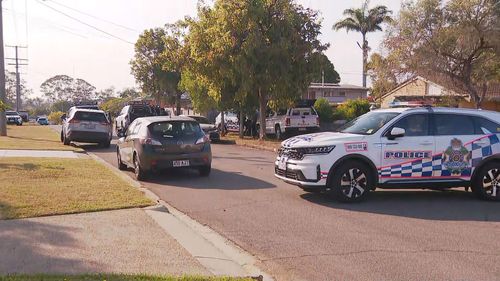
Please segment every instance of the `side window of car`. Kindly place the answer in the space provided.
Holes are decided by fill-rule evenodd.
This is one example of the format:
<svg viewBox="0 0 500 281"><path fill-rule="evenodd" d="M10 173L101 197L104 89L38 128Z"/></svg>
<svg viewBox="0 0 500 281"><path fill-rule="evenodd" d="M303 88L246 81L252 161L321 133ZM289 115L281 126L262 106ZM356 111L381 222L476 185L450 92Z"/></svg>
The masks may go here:
<svg viewBox="0 0 500 281"><path fill-rule="evenodd" d="M484 134L496 134L500 133L500 124L496 124L496 123L487 119L480 117L474 117L475 125L475 133L479 135Z"/></svg>
<svg viewBox="0 0 500 281"><path fill-rule="evenodd" d="M136 125L137 124L133 122L128 128L126 134L128 136L132 135L134 129Z"/></svg>
<svg viewBox="0 0 500 281"><path fill-rule="evenodd" d="M405 136L413 137L414 136L426 136L430 135L429 132L429 114L413 114L405 117L399 120L393 125L389 131L396 127L400 128L405 129Z"/></svg>
<svg viewBox="0 0 500 281"><path fill-rule="evenodd" d="M473 120L471 116L454 114L435 114L434 123L434 129L435 135L439 136L454 135L475 135L475 128Z"/></svg>
<svg viewBox="0 0 500 281"><path fill-rule="evenodd" d="M140 122L137 122L135 125L133 130L132 133L134 135L138 134L139 130L140 130L141 124Z"/></svg>

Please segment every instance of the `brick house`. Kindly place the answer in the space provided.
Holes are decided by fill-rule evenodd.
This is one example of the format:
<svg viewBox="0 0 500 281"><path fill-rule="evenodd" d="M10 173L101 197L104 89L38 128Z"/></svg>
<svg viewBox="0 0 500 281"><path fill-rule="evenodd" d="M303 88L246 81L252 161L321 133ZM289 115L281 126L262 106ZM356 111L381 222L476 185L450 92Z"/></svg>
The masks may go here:
<svg viewBox="0 0 500 281"><path fill-rule="evenodd" d="M389 108L393 102L422 102L428 104L438 104L444 101L446 101L460 107L474 107L473 103L470 102L470 97L467 95L457 93L439 84L420 76L415 76L402 83L381 97L381 108ZM500 85L493 85L488 91L485 97L485 100L482 105L483 109L500 110Z"/></svg>
<svg viewBox="0 0 500 281"><path fill-rule="evenodd" d="M311 83L307 91L302 96L303 99L308 100L315 100L320 98L324 98L328 100L332 105L336 105L341 104L350 99L367 98L368 88L364 88L359 86L353 85L344 84L322 83Z"/></svg>

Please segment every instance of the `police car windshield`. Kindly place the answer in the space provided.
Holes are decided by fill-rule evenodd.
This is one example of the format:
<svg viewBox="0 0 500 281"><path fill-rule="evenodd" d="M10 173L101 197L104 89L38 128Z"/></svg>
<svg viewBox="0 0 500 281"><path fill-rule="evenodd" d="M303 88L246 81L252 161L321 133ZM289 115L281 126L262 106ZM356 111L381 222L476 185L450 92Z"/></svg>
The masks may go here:
<svg viewBox="0 0 500 281"><path fill-rule="evenodd" d="M342 127L338 130L343 133L359 134L364 135L370 135L375 133L387 123L395 117L401 113L395 112L369 112L349 122Z"/></svg>

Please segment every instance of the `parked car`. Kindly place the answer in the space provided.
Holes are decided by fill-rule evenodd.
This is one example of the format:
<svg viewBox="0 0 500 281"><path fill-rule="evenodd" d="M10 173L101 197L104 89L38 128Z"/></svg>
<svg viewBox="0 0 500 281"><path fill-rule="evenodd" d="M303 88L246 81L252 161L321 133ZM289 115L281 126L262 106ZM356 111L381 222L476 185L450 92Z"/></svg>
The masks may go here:
<svg viewBox="0 0 500 281"><path fill-rule="evenodd" d="M198 116L190 115L192 116L187 116L197 121L200 125L201 129L207 134L212 142L220 141L220 134L215 124L211 123L210 122L206 117L202 116Z"/></svg>
<svg viewBox="0 0 500 281"><path fill-rule="evenodd" d="M454 187L470 187L479 198L500 201L500 113L492 111L448 108L395 108L371 111L348 123L338 133L331 132L303 135L283 141L275 163L275 176L289 183L296 185L309 192L320 192L332 194L339 200L349 202L363 200L374 188L423 188L438 189Z"/></svg>
<svg viewBox="0 0 500 281"><path fill-rule="evenodd" d="M207 135L205 135L197 121L190 118L178 116L174 117L160 116L156 117L148 117L138 118L132 122L125 134L125 136L119 139L117 147L117 155L118 165L121 170L129 168L133 168L137 179L142 180L146 179L150 172L173 168L194 168L198 170L201 176L208 176L211 171L212 156L210 142Z"/></svg>
<svg viewBox="0 0 500 281"><path fill-rule="evenodd" d="M23 120L21 116L15 111L7 111L5 112L6 116L7 124L17 125L18 126L22 126L23 124Z"/></svg>
<svg viewBox="0 0 500 281"><path fill-rule="evenodd" d="M104 147L109 147L112 137L112 126L110 121L104 111L100 110L86 109L80 109L72 106L67 114L65 114L61 117L62 121L61 140L65 145L69 145L71 141L90 143L98 143Z"/></svg>
<svg viewBox="0 0 500 281"><path fill-rule="evenodd" d="M38 117L36 120L36 122L40 125L49 125L48 119L45 117Z"/></svg>
<svg viewBox="0 0 500 281"><path fill-rule="evenodd" d="M27 111L18 111L19 117L20 115L24 123L25 122L29 122L29 112Z"/></svg>
<svg viewBox="0 0 500 281"><path fill-rule="evenodd" d="M120 115L115 118L115 124L116 134L122 137L127 130L129 125L136 119L142 117L154 116L157 115L152 109L150 105L146 103L142 102L134 102L122 108Z"/></svg>
<svg viewBox="0 0 500 281"><path fill-rule="evenodd" d="M215 121L215 124L219 131L220 133L224 129L229 132L239 132L239 121L238 116L236 113L232 112L225 112L224 115L225 128L221 128L221 113L218 114Z"/></svg>
<svg viewBox="0 0 500 281"><path fill-rule="evenodd" d="M266 129L265 127L266 134L275 135L277 139L282 139L288 136L307 133L318 132L320 129L319 118L317 113L313 107L297 107L284 110L279 110L275 112L271 111L266 118ZM257 123L257 127L260 127L260 123Z"/></svg>

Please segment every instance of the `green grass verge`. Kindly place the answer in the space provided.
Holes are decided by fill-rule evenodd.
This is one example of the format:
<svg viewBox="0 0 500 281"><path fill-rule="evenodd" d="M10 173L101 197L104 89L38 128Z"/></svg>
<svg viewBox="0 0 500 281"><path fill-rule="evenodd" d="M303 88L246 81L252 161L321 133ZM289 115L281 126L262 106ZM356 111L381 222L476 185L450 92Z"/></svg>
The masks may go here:
<svg viewBox="0 0 500 281"><path fill-rule="evenodd" d="M9 219L64 214L148 206L153 203L144 194L116 175L101 163L91 159L65 159L43 158L0 158L0 218Z"/></svg>
<svg viewBox="0 0 500 281"><path fill-rule="evenodd" d="M158 276L138 275L112 275L101 274L97 275L16 275L0 276L0 281L251 281L251 278L216 277L191 276L175 277Z"/></svg>
<svg viewBox="0 0 500 281"><path fill-rule="evenodd" d="M37 150L56 150L75 151L79 151L82 149L63 145L60 140L60 135L49 127L47 126L33 125L13 126L9 125L7 128L7 137L0 137L0 149L4 149Z"/></svg>

